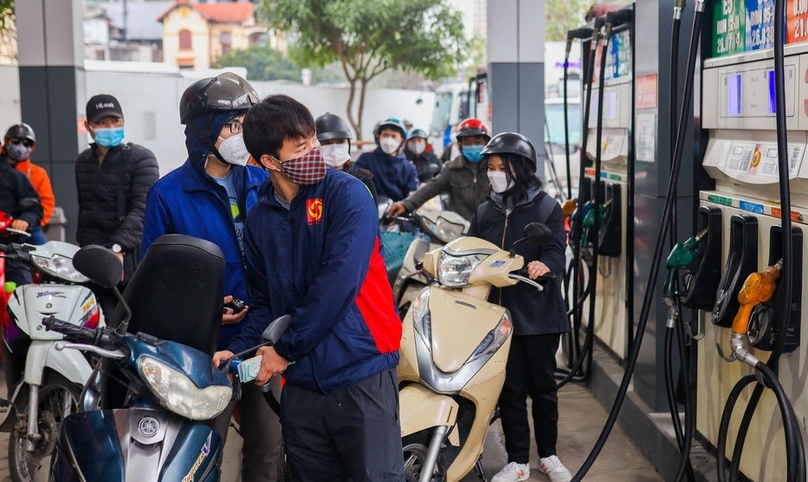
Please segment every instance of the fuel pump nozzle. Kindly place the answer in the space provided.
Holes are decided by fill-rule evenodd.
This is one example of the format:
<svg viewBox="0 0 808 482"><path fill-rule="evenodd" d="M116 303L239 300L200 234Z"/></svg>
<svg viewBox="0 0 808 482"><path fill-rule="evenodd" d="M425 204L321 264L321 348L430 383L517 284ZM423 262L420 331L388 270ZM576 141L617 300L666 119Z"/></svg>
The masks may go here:
<svg viewBox="0 0 808 482"><path fill-rule="evenodd" d="M571 52L572 44L575 39L579 39L584 40L592 37L593 33L593 28L589 27L581 27L581 28L569 30L567 34L566 46L565 51L565 58L568 59Z"/></svg>
<svg viewBox="0 0 808 482"><path fill-rule="evenodd" d="M663 289L663 302L667 308L667 319L666 324L667 328L673 328L675 323L679 316L678 305L675 301L676 289L676 279L679 269L683 268L693 263L697 257L699 245L701 241L707 233L709 229L704 229L696 235L688 239L682 243L677 243L671 251L666 260L666 266L668 269L668 276Z"/></svg>
<svg viewBox="0 0 808 482"><path fill-rule="evenodd" d="M611 26L612 28L623 25L633 22L634 14L633 8L628 7L617 10L608 12L606 15L606 24Z"/></svg>
<svg viewBox="0 0 808 482"><path fill-rule="evenodd" d="M582 222L583 230L582 245L585 247L591 247L591 242L589 236L590 229L594 226L594 216L595 210L592 208L595 206L588 201L588 210L585 211L585 215ZM604 223L606 220L607 207L611 204L611 200L609 200L598 206L599 218L599 222ZM587 208L586 203L584 208Z"/></svg>
<svg viewBox="0 0 808 482"><path fill-rule="evenodd" d="M754 307L771 299L776 288L776 284L781 272L783 264L781 259L775 265L767 267L764 271L750 274L745 281L738 295L738 300L741 305L733 320L730 341L731 355L725 356L721 347L717 344L718 351L722 357L728 361L738 360L751 366L755 367L760 361L748 351L745 341L750 317Z"/></svg>

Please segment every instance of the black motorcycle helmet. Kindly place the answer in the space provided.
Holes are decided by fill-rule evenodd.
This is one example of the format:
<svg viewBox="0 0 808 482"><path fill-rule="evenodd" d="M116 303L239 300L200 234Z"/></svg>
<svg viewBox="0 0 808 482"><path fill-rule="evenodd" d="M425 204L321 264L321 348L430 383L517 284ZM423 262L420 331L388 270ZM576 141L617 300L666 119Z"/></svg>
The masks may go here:
<svg viewBox="0 0 808 482"><path fill-rule="evenodd" d="M317 118L315 121L317 136L318 141L325 141L333 139L353 139L353 136L351 127L345 120L338 116L330 113L325 113Z"/></svg>
<svg viewBox="0 0 808 482"><path fill-rule="evenodd" d="M514 154L522 157L527 161L533 172L537 170L537 157L535 148L530 140L521 134L513 132L505 132L495 135L485 146L482 151L482 155L499 154Z"/></svg>
<svg viewBox="0 0 808 482"><path fill-rule="evenodd" d="M428 136L426 132L422 129L414 129L412 131L407 139L408 141L414 138L421 138L427 140Z"/></svg>
<svg viewBox="0 0 808 482"><path fill-rule="evenodd" d="M28 139L33 142L36 143L35 133L31 126L25 123L13 125L8 129L5 135L5 139L16 138Z"/></svg>
<svg viewBox="0 0 808 482"><path fill-rule="evenodd" d="M189 119L197 115L214 111L247 111L253 105L259 103L259 97L253 88L246 80L235 74L229 72L225 72L214 77L202 79L189 86L182 94L179 108L181 124L186 124Z"/></svg>

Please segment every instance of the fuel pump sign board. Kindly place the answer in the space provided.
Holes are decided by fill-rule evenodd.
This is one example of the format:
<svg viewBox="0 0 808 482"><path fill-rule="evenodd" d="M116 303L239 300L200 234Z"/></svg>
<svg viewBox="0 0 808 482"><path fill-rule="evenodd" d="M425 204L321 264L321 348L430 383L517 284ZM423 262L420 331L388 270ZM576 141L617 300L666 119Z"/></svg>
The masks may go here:
<svg viewBox="0 0 808 482"><path fill-rule="evenodd" d="M746 6L744 0L722 0L715 3L713 31L712 53L713 57L719 57L745 51L746 30L745 28L746 20Z"/></svg>
<svg viewBox="0 0 808 482"><path fill-rule="evenodd" d="M774 29L774 0L746 0L746 44L745 46L747 51L769 48L773 47Z"/></svg>
<svg viewBox="0 0 808 482"><path fill-rule="evenodd" d="M808 40L808 0L788 0L786 8L786 36L788 44L799 43Z"/></svg>

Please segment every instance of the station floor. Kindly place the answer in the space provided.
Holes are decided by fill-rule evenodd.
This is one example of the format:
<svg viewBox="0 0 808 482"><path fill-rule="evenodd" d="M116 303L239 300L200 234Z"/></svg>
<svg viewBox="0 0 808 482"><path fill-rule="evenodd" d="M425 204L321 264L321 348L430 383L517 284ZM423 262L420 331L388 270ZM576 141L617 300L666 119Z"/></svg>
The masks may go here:
<svg viewBox="0 0 808 482"><path fill-rule="evenodd" d="M560 411L558 453L560 459L574 475L583 463L598 437L607 417L607 412L586 387L579 384L568 384L559 391L559 405ZM584 479L588 482L655 482L665 480L644 457L639 449L618 425L614 429L601 454ZM501 428L498 422L490 427L482 459L488 480L507 462ZM236 482L240 480L240 438L231 428L225 453L222 482ZM8 466L8 433L0 433L0 482L11 482ZM550 480L538 470L538 457L534 447L531 451L531 475L528 481L545 481ZM462 482L471 482L479 480L473 472L464 478ZM0 386L5 386L0 369Z"/></svg>

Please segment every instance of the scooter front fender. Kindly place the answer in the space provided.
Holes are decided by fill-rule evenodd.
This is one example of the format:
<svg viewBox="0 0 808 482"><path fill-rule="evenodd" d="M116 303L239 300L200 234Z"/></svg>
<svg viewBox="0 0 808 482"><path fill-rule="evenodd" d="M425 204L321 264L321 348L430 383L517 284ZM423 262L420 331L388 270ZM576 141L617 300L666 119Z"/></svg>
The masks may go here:
<svg viewBox="0 0 808 482"><path fill-rule="evenodd" d="M400 391L399 395L402 437L410 435L435 426L444 426L451 427L455 425L458 411L458 405L451 397L434 392L418 384L408 384Z"/></svg>
<svg viewBox="0 0 808 482"><path fill-rule="evenodd" d="M137 480L148 480L158 482L194 482L218 480L220 472L217 462L222 446L220 436L203 422L188 420L168 412L144 409L118 409L114 410L98 410L73 414L63 421L59 442L55 450L53 478L56 482L89 481L121 482Z"/></svg>
<svg viewBox="0 0 808 482"><path fill-rule="evenodd" d="M24 380L26 384L38 385L42 384L45 369L49 368L72 382L83 386L90 379L92 368L82 353L78 350L70 349L59 351L55 349L55 341L33 341L27 353L24 375Z"/></svg>

